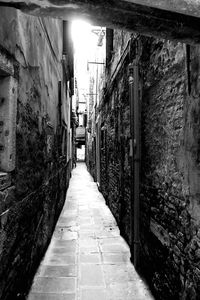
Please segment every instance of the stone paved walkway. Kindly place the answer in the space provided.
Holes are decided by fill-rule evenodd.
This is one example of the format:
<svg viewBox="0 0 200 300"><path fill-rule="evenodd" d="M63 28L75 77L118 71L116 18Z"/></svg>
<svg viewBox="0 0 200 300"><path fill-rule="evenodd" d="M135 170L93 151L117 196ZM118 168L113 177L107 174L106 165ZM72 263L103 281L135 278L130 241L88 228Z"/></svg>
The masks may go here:
<svg viewBox="0 0 200 300"><path fill-rule="evenodd" d="M59 219L49 247L36 275L29 295L28 300L131 300L153 300L153 298L145 285L136 272L130 261L130 255L129 248L119 233L119 230L113 217L96 185L87 171L84 163L79 163L73 171L67 195L65 204Z"/></svg>

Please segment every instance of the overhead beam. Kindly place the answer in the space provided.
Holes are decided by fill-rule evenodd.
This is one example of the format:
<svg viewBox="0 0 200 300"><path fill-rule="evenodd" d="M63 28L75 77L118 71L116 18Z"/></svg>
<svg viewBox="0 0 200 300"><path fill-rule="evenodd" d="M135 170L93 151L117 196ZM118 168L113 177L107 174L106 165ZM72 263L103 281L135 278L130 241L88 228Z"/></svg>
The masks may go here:
<svg viewBox="0 0 200 300"><path fill-rule="evenodd" d="M88 20L93 24L113 28L119 28L140 33L140 34L183 42L190 44L200 44L200 7L199 0L86 0L28 0L20 1L14 0L10 1L6 0L0 0L0 6L8 6L17 8L27 13L39 16L49 16L66 20L71 20L78 17Z"/></svg>
<svg viewBox="0 0 200 300"><path fill-rule="evenodd" d="M164 10L171 12L175 12L181 14L193 16L198 17L200 17L200 1L198 0L123 0L125 1L150 7L156 8Z"/></svg>

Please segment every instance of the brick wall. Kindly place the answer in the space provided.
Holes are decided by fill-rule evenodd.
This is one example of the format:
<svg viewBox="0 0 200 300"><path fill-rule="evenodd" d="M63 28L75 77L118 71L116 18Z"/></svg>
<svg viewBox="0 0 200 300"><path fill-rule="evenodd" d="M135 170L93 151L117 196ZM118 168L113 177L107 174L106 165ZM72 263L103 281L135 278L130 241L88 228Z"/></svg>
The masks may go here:
<svg viewBox="0 0 200 300"><path fill-rule="evenodd" d="M108 204L116 219L121 225L121 230L125 236L129 239L130 209L130 170L129 147L130 132L129 125L129 111L127 87L127 76L124 76L126 72L124 68L119 76L119 80L121 80L121 86L116 85L112 93L113 99L106 104L101 113L101 117L104 125L104 129L102 133L101 164L101 190L106 199Z"/></svg>
<svg viewBox="0 0 200 300"><path fill-rule="evenodd" d="M141 93L141 130L142 150L140 188L140 270L146 277L157 299L199 299L200 273L200 261L199 218L200 214L199 195L199 80L199 47L192 47L186 52L186 45L150 38L139 37L139 62ZM107 202L118 222L122 233L130 244L130 187L131 183L130 168L130 154L129 143L130 135L128 77L128 64L134 56L134 48L120 66L114 80L108 85L102 101L101 116L103 133L101 135L101 189ZM120 39L124 33L117 31L114 36L118 42L114 44L114 53L123 53L119 45L124 45ZM115 54L108 75L107 83L119 59ZM134 44L135 37L131 40Z"/></svg>
<svg viewBox="0 0 200 300"><path fill-rule="evenodd" d="M185 213L186 200L183 193L184 189L183 180L184 175L177 165L183 142L184 120L184 99L186 95L185 59L184 45L174 43L150 40L143 40L143 52L141 58L141 66L144 83L143 89L142 120L142 149L141 172L141 241L142 245L141 250L141 268L145 273L160 299L177 299L182 292L181 278L184 266L184 252L181 258L181 251L184 250L184 240L182 232L184 229L180 221L180 216ZM150 51L145 51L146 47Z"/></svg>
<svg viewBox="0 0 200 300"><path fill-rule="evenodd" d="M142 125L142 137L143 143L141 181L141 212L144 216L142 220L142 240L145 247L141 247L143 270L147 270L149 279L161 299L198 299L199 291L199 259L198 255L199 243L198 237L199 223L198 193L194 185L194 180L198 180L198 132L196 128L197 117L194 122L193 116L198 110L198 105L196 101L197 87L199 48L191 48L191 62L190 66L192 75L188 76L185 45L167 42L149 41L144 43L144 48L150 46L150 54L148 59L145 54L141 58L144 82ZM191 81L191 94L188 93L188 81ZM148 68L143 68L148 62ZM150 269L147 265L155 266Z"/></svg>

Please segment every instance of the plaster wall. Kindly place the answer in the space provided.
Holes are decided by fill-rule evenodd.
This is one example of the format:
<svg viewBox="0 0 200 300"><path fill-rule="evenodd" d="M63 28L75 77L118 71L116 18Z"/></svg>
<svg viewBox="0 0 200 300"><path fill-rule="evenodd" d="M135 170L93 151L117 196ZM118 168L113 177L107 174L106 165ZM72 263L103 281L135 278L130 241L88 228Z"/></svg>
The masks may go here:
<svg viewBox="0 0 200 300"><path fill-rule="evenodd" d="M16 105L16 113L13 121L14 135L10 142L15 149L16 162L12 171L1 173L0 200L0 215L1 219L0 228L0 299L13 299L24 296L27 292L36 269L49 242L57 219L65 199L65 194L69 179L71 166L70 161L70 145L69 141L70 123L70 97L62 65L62 32L63 28L62 21L46 18L29 16L10 8L1 8L0 15L0 51L6 62L2 63L8 72L0 77L0 81L8 77L14 78L17 90L15 99ZM65 127L61 126L65 120Z"/></svg>

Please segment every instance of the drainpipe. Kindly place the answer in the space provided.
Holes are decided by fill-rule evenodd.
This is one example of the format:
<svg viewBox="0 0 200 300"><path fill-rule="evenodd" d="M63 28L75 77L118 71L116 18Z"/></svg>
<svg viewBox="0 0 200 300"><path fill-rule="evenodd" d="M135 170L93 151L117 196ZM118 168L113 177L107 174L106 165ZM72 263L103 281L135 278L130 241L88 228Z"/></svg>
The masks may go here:
<svg viewBox="0 0 200 300"><path fill-rule="evenodd" d="M138 268L139 248L140 244L139 233L139 202L140 168L140 116L139 91L139 82L138 61L138 57L132 62L134 63L129 64L129 89L130 111L130 128L131 134L130 145L131 167L131 178L133 181L131 185L131 216L130 220L131 236L131 259L133 262L136 269Z"/></svg>
<svg viewBox="0 0 200 300"><path fill-rule="evenodd" d="M68 41L67 42L68 36L68 23L67 21L63 21L63 55L67 55Z"/></svg>

